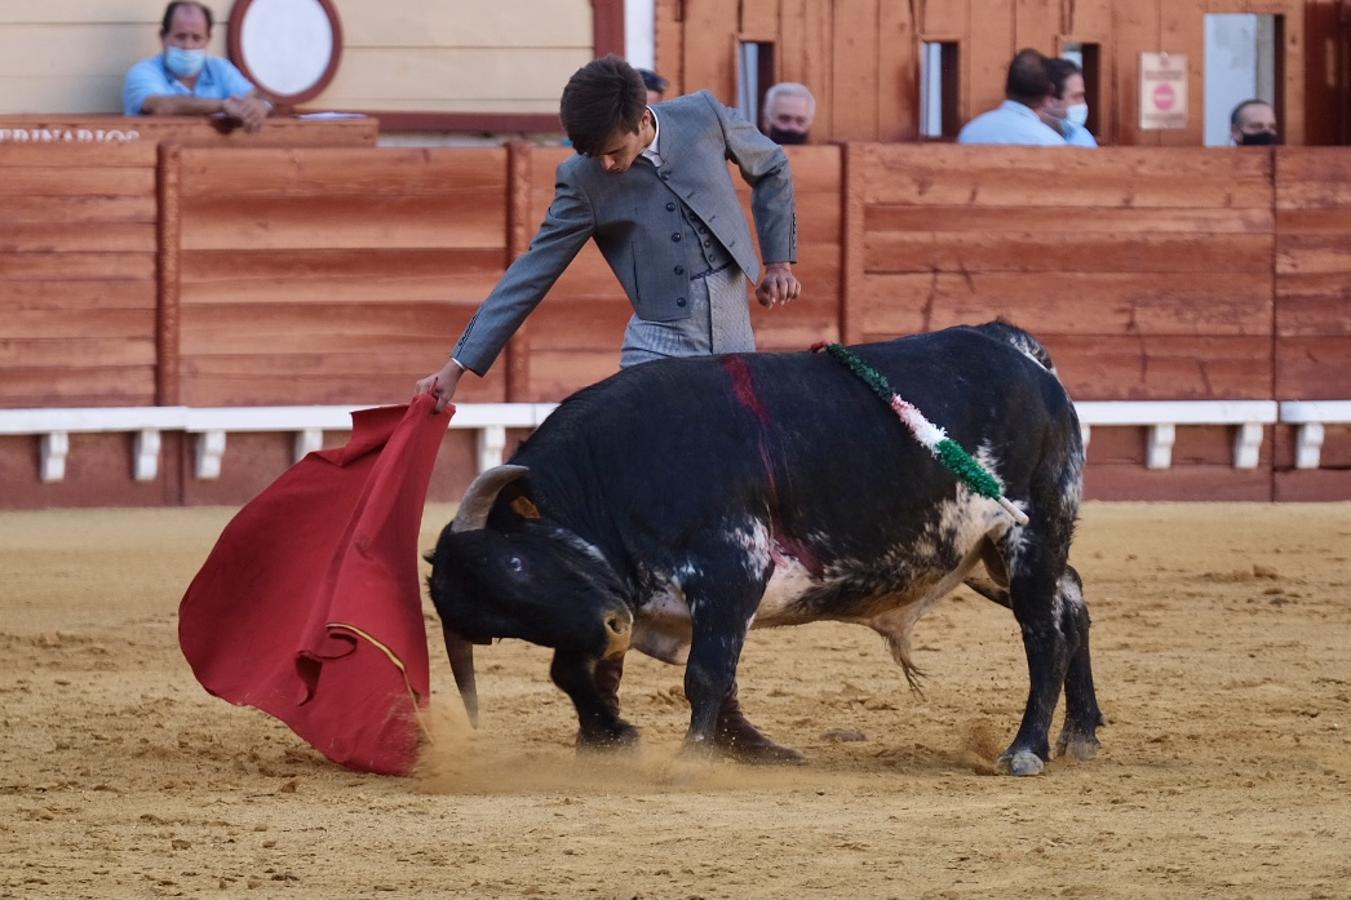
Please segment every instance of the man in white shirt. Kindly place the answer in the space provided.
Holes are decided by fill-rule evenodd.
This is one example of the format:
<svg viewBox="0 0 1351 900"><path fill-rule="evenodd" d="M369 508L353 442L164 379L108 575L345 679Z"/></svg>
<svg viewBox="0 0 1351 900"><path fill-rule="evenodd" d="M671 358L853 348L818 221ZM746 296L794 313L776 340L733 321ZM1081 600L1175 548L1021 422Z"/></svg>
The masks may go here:
<svg viewBox="0 0 1351 900"><path fill-rule="evenodd" d="M1048 101L1054 95L1047 58L1034 49L1023 49L1016 55L1010 65L1006 82L1006 100L997 108L977 116L964 126L958 136L957 142L961 144L1026 145L1035 146L1065 146L1064 138L1040 119Z"/></svg>

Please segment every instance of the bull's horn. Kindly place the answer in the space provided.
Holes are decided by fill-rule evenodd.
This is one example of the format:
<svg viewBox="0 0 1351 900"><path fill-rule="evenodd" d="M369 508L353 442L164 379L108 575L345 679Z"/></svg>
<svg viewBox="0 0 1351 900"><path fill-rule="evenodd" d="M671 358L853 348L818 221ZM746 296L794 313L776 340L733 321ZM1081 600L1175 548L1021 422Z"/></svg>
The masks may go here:
<svg viewBox="0 0 1351 900"><path fill-rule="evenodd" d="M528 467L516 465L501 465L483 472L471 483L461 502L456 516L451 525L451 530L456 533L485 527L489 513L499 493L506 485L529 472Z"/></svg>
<svg viewBox="0 0 1351 900"><path fill-rule="evenodd" d="M471 483L464 496L450 528L453 533L485 528L491 508L501 490L508 484L528 472L527 466L501 465L483 472ZM453 675L472 725L477 726L478 706L472 644L443 622L443 636Z"/></svg>
<svg viewBox="0 0 1351 900"><path fill-rule="evenodd" d="M473 644L443 623L442 627L444 640L453 675L463 701L471 725L477 728L478 718L478 703L473 655Z"/></svg>

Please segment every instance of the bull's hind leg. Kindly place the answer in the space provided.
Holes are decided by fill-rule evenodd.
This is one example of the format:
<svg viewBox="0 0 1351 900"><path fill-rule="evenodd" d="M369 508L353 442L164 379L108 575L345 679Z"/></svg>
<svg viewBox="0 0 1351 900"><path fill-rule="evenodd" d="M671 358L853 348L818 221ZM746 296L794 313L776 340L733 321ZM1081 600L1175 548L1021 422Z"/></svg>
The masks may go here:
<svg viewBox="0 0 1351 900"><path fill-rule="evenodd" d="M1098 706L1093 681L1089 648L1090 616L1084 600L1082 581L1076 570L1068 565L1059 582L1059 595L1061 614L1061 627L1070 645L1070 657L1065 682L1066 710L1064 724L1056 745L1057 755L1086 760L1093 758L1100 746L1095 730L1104 724L1104 718Z"/></svg>
<svg viewBox="0 0 1351 900"><path fill-rule="evenodd" d="M632 745L638 741L639 731L619 716L618 689L623 669L623 657L593 661L579 654L556 651L550 669L551 680L572 699L578 716L579 726L576 745L582 749L607 749Z"/></svg>
<svg viewBox="0 0 1351 900"><path fill-rule="evenodd" d="M1106 722L1098 706L1094 687L1089 646L1090 618L1083 596L1083 582L1074 567L1068 565L1058 584L1061 632L1066 636L1070 655L1064 683L1066 702L1065 720L1056 747L1056 756L1068 756L1083 761L1093 758L1100 747L1095 730ZM995 603L1010 609L1012 604L1007 586L1003 585L995 569L991 568L992 580L969 578L965 582L968 587Z"/></svg>
<svg viewBox="0 0 1351 900"><path fill-rule="evenodd" d="M1049 729L1070 662L1071 648L1063 630L1059 588L1060 575L1065 571L1067 546L1048 540L1036 518L1024 532L1017 554L1010 567L1010 602L1021 631L1027 659L1030 685L1023 719L1013 742L997 761L999 770L1018 775L1039 774L1050 757Z"/></svg>

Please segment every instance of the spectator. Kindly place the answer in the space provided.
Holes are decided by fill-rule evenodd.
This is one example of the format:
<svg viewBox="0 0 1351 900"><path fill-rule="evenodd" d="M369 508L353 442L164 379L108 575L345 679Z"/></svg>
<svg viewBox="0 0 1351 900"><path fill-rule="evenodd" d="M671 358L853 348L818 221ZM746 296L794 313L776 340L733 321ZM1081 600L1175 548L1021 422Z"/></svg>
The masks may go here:
<svg viewBox="0 0 1351 900"><path fill-rule="evenodd" d="M1259 99L1249 99L1236 106L1231 115L1231 138L1236 145L1246 146L1279 144L1279 139L1275 111L1271 104Z"/></svg>
<svg viewBox="0 0 1351 900"><path fill-rule="evenodd" d="M1089 110L1086 100L1085 82L1081 68L1070 59L1055 58L1048 61L1048 68L1053 92L1046 104L1043 120L1060 133L1067 144L1071 146L1095 148L1099 145L1086 126Z"/></svg>
<svg viewBox="0 0 1351 900"><path fill-rule="evenodd" d="M643 68L636 69L642 78L647 94L647 104L651 105L662 101L669 86L668 80L651 70Z"/></svg>
<svg viewBox="0 0 1351 900"><path fill-rule="evenodd" d="M790 269L796 258L796 223L793 184L786 154L706 90L651 107L645 104L645 87L638 72L613 54L586 65L572 76L563 92L560 116L577 153L558 166L554 201L528 250L514 261L466 327L449 360L437 372L418 381L417 391L437 393L439 407L450 401L465 370L484 376L510 338L590 238L595 241L635 308L622 341L621 367L658 359L755 350L746 295L746 279L755 280L761 271L749 230L727 170L727 159L736 163L749 185L760 249L768 263L755 295L764 307L795 300L802 288Z"/></svg>
<svg viewBox="0 0 1351 900"><path fill-rule="evenodd" d="M770 87L765 96L762 118L764 130L772 141L781 145L807 144L816 109L816 101L810 90L800 83L782 82Z"/></svg>
<svg viewBox="0 0 1351 900"><path fill-rule="evenodd" d="M961 129L957 141L962 144L981 144L1063 146L1065 142L1062 136L1040 119L1052 94L1052 87L1047 58L1034 49L1023 49L1015 56L1009 67L1006 83L1006 100L997 108L978 115Z"/></svg>
<svg viewBox="0 0 1351 900"><path fill-rule="evenodd" d="M124 86L124 115L223 115L242 124L246 132L258 132L271 109L271 104L258 96L252 84L226 59L209 56L206 49L214 23L212 11L202 3L177 0L166 5L159 34L163 52L135 64L128 72Z"/></svg>

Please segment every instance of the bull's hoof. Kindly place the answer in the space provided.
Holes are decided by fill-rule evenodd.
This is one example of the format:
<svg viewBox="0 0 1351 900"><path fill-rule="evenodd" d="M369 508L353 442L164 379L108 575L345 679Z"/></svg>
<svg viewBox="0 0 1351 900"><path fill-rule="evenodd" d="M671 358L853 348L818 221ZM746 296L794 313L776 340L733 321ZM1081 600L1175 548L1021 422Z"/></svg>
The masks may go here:
<svg viewBox="0 0 1351 900"><path fill-rule="evenodd" d="M1067 729L1062 731L1057 741L1056 750L1057 758L1067 758L1082 762L1093 759L1097 754L1101 745L1095 734L1078 732Z"/></svg>
<svg viewBox="0 0 1351 900"><path fill-rule="evenodd" d="M1029 776L1041 774L1044 768L1044 762L1037 754L1029 751L1007 751L996 760L996 769L1002 774L1009 774L1017 776Z"/></svg>
<svg viewBox="0 0 1351 900"><path fill-rule="evenodd" d="M580 730L575 741L578 751L591 751L606 752L626 749L634 747L639 743L640 730L626 722L620 721L613 726L603 729Z"/></svg>
<svg viewBox="0 0 1351 900"><path fill-rule="evenodd" d="M795 749L780 745L757 734L758 740L741 740L719 741L718 749L721 754L742 763L757 765L805 765L806 757Z"/></svg>

